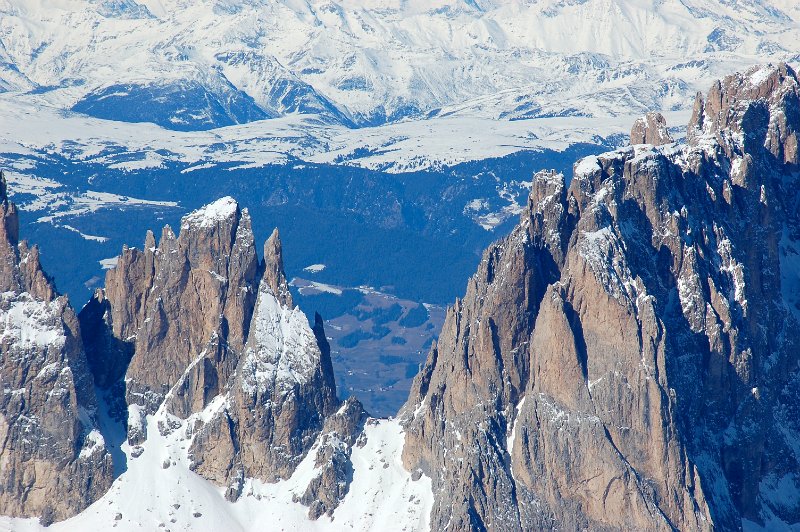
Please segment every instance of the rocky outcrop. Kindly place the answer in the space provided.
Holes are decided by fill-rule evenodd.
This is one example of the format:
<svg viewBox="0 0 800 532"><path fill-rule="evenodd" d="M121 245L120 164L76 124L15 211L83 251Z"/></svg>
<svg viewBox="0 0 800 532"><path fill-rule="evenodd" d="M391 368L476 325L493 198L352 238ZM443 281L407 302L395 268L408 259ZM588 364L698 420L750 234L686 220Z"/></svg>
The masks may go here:
<svg viewBox="0 0 800 532"><path fill-rule="evenodd" d="M744 520L768 526L800 522L800 394L800 291L800 178L797 171L797 132L800 127L800 83L787 65L729 76L697 100L686 146L658 146L647 125L634 146L578 162L568 188L561 176L543 172L535 177L529 202L514 232L488 249L463 298L450 308L438 345L434 346L400 415L407 432L403 459L410 470L420 469L432 477L436 497L430 523L435 530L595 529L600 530L737 530Z"/></svg>
<svg viewBox="0 0 800 532"><path fill-rule="evenodd" d="M105 291L95 294L89 308L104 309L106 327L115 345L104 357L112 362L110 366L117 368L124 363L126 349L130 360L125 373L127 403L137 405L152 415L169 394L168 410L182 418L203 409L224 387L234 370L245 343L254 303L258 277L258 264L249 214L241 210L232 198L224 198L182 218L180 236L176 237L169 226L165 227L157 246L153 233L148 231L143 250L124 248L115 268L107 273ZM87 328L98 321L87 316Z"/></svg>
<svg viewBox="0 0 800 532"><path fill-rule="evenodd" d="M666 121L661 113L655 112L650 112L634 121L630 134L630 145L646 144L650 144L658 146L674 142L668 130Z"/></svg>
<svg viewBox="0 0 800 532"><path fill-rule="evenodd" d="M104 493L111 484L113 473L112 463L95 420L96 402L93 382L82 343L78 320L66 297L59 295L40 265L38 248L19 241L17 207L8 200L6 180L0 171L0 507L3 515L39 517L43 524L69 517L81 511Z"/></svg>
<svg viewBox="0 0 800 532"><path fill-rule="evenodd" d="M731 179L739 186L750 188L744 180L748 174L772 170L768 165L787 165L785 171L795 170L800 162L798 147L800 108L795 82L797 75L788 65L782 64L777 67L757 67L744 74L737 74L716 82L705 97L701 94L697 94L693 114L687 129L687 134L690 144L697 146L716 145L736 167L732 168Z"/></svg>
<svg viewBox="0 0 800 532"><path fill-rule="evenodd" d="M105 289L97 292L81 315L92 336L90 361L99 382L108 387L124 381L128 440L140 454L147 437L148 417L159 411L159 431L164 434L186 429L192 470L227 489L226 498L237 500L247 478L271 482L289 478L300 462L314 446L327 449L334 440L342 444L319 460L321 470L302 502L310 506L313 518L333 510L347 491L350 480L349 448L360 434L366 414L358 401L350 401L342 408L337 398L330 353L321 318L317 316L313 329L300 309L294 306L283 268L282 246L276 229L265 243L263 261L258 261L248 212L226 197L183 217L179 237L166 226L158 243L149 231L142 251L125 247L114 269L108 271ZM317 442L324 430L326 443Z"/></svg>
<svg viewBox="0 0 800 532"><path fill-rule="evenodd" d="M354 446L363 446L366 442L363 425L368 421L368 417L361 404L357 399L351 397L346 400L335 414L328 417L316 445L314 462L317 474L311 481L302 496L295 499L309 507L309 518L316 519L324 514L331 515L348 492L353 478L353 465L350 458Z"/></svg>
<svg viewBox="0 0 800 532"><path fill-rule="evenodd" d="M329 347L320 318L317 314L313 330L299 308L290 307L291 299L282 267L281 245L275 232L265 245L265 263L247 343L222 408L215 412L210 421L196 429L190 452L195 471L219 484L228 486L227 497L234 500L241 494L242 478L256 478L270 482L289 478L307 453L316 449L315 465L318 472L298 501L310 507L309 514L312 519L333 511L347 492L352 478L351 449L362 432L366 414L358 400L351 399L341 406L337 398Z"/></svg>
<svg viewBox="0 0 800 532"><path fill-rule="evenodd" d="M249 337L228 394L228 406L216 414L205 429L201 429L195 438L191 451L195 464L195 470L221 484L230 483L231 475L258 478L272 482L282 478L288 478L314 442L328 416L338 408L332 372L322 371L330 366L330 353L322 351L305 315L297 308L286 307L277 297L288 297L288 291L284 294L273 292L273 288L287 286L282 269L277 270L274 264L265 264L265 272L278 271L278 276L265 275L260 284ZM281 264L280 245L275 245L275 233L266 248L279 251L269 258ZM236 453L220 457L215 451L220 445L238 449ZM221 425L231 430L218 430Z"/></svg>

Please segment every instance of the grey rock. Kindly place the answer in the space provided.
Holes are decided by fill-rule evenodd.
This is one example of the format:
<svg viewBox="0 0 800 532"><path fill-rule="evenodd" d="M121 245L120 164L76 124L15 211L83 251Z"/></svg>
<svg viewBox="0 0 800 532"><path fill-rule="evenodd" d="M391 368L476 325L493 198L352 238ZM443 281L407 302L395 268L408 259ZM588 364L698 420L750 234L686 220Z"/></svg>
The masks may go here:
<svg viewBox="0 0 800 532"><path fill-rule="evenodd" d="M795 145L800 122L800 84L790 67L781 64L769 71L731 75L698 99L686 146L636 146L581 161L567 190L560 176L537 174L528 205L513 233L488 249L463 298L456 301L400 415L407 431L403 458L409 470L421 469L433 479L435 500L430 522L434 530L521 530L546 529L639 530L738 530L744 518L760 524L774 518L789 524L800 523L800 458L796 443L800 438L800 281L800 186Z"/></svg>
<svg viewBox="0 0 800 532"><path fill-rule="evenodd" d="M298 501L309 507L309 518L315 520L324 514L331 515L348 492L353 478L353 466L350 458L353 448L363 434L363 428L368 416L360 402L352 397L345 401L336 413L328 417L316 445L315 465L319 473L309 484Z"/></svg>
<svg viewBox="0 0 800 532"><path fill-rule="evenodd" d="M104 320L115 345L104 353L112 368L117 368L118 351L133 352L126 370L127 403L144 407L147 413L153 413L169 394L168 411L182 418L201 410L221 391L234 370L245 341L255 298L258 265L249 215L230 198L224 198L183 218L179 238L166 226L157 247L153 233L148 232L143 250L124 248L116 267L107 273L105 290L94 297L89 306L104 308Z"/></svg>
<svg viewBox="0 0 800 532"><path fill-rule="evenodd" d="M78 513L102 495L111 484L113 473L112 463L95 420L96 403L94 386L81 339L78 320L66 297L59 295L40 265L38 249L19 241L17 207L8 200L5 176L0 172L0 353L0 506L4 515L27 517L38 516L43 524L62 520Z"/></svg>
<svg viewBox="0 0 800 532"><path fill-rule="evenodd" d="M126 388L128 441L136 451L148 439L146 417L164 406L168 415L158 423L161 434L171 433L184 425L194 472L225 488L225 497L233 502L240 497L247 477L272 482L288 477L316 443L320 453L320 473L304 497L312 512L332 512L349 487L349 449L360 434L366 414L358 401L339 402L322 318L317 315L312 328L299 308L295 308L283 268L283 250L277 229L266 242L261 263L256 255L249 214L228 197L183 217L179 237L166 226L157 245L153 234L148 232L143 250L124 248L116 267L108 272L104 291L98 291L83 313L86 329L93 332L91 361L100 382L113 383L123 374ZM214 398L225 398L205 422L194 417L188 425L182 421L208 407Z"/></svg>
<svg viewBox="0 0 800 532"><path fill-rule="evenodd" d="M644 144L662 145L674 142L668 130L666 121L661 113L655 112L649 112L645 115L637 119L633 124L630 135L630 145Z"/></svg>
<svg viewBox="0 0 800 532"><path fill-rule="evenodd" d="M240 468L248 476L272 482L284 478L288 478L316 440L327 417L339 409L328 344L321 347L305 316L299 309L287 306L291 301L282 267L281 247L275 232L264 248L268 250L263 267L265 274L260 283L248 339L229 390L229 406L218 413L197 435L190 450L196 471L220 484L226 485ZM236 453L220 452L220 449L236 449Z"/></svg>

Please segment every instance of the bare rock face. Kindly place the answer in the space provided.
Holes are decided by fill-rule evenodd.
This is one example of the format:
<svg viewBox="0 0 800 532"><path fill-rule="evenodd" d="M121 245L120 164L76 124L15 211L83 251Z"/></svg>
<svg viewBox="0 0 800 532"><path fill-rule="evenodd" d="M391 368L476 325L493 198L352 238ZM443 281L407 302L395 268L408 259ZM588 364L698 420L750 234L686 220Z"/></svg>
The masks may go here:
<svg viewBox="0 0 800 532"><path fill-rule="evenodd" d="M297 308L286 306L291 300L282 267L281 247L275 232L267 243L264 269L250 326L248 339L227 396L226 405L196 435L191 450L195 471L220 484L229 484L239 476L258 478L270 482L289 477L316 440L328 416L334 413L338 406L328 344L320 345L304 314ZM237 449L235 453L218 453L219 448Z"/></svg>
<svg viewBox="0 0 800 532"><path fill-rule="evenodd" d="M294 306L288 284L284 272L282 249L282 245L277 227L264 245L264 257L263 262L264 270L262 280L282 306L290 308Z"/></svg>
<svg viewBox="0 0 800 532"><path fill-rule="evenodd" d="M668 130L666 121L661 113L655 112L649 112L645 115L637 119L633 124L630 135L630 145L646 144L650 144L658 146L674 142Z"/></svg>
<svg viewBox="0 0 800 532"><path fill-rule="evenodd" d="M744 520L773 526L800 523L800 289L800 182L795 145L800 122L800 82L787 65L727 77L697 102L687 146L634 146L578 162L568 189L560 175L537 174L528 205L515 231L488 249L462 300L449 309L443 330L416 382L401 417L406 428L405 463L409 470L420 469L432 477L436 497L430 523L434 530L520 530L543 529L642 530L738 530Z"/></svg>
<svg viewBox="0 0 800 532"><path fill-rule="evenodd" d="M43 525L78 513L102 495L110 486L113 476L112 462L95 421L95 392L81 338L78 320L66 297L57 295L51 282L41 268L37 249L19 241L17 207L7 199L5 177L0 173L0 328L0 505L3 515L39 517Z"/></svg>
<svg viewBox="0 0 800 532"><path fill-rule="evenodd" d="M363 429L368 417L361 404L357 399L351 397L347 399L336 413L328 417L316 445L315 454L315 465L319 473L311 481L302 496L297 499L309 508L309 516L313 521L324 514L331 515L348 492L354 473L350 457L354 446L365 443Z"/></svg>
<svg viewBox="0 0 800 532"><path fill-rule="evenodd" d="M712 143L735 165L730 172L730 180L737 185L751 190L759 184L748 178L756 166L771 164L786 165L795 170L800 162L798 148L800 104L796 86L797 75L786 63L775 67L756 67L743 74L735 74L715 83L705 98L701 94L697 95L693 114L687 129L687 136L691 144L698 145Z"/></svg>
<svg viewBox="0 0 800 532"><path fill-rule="evenodd" d="M105 292L95 296L90 305L99 309L107 304L105 321L121 351L125 351L125 344L131 345L133 354L126 371L127 401L153 414L169 393L168 411L180 417L202 410L223 388L235 368L246 339L254 302L258 277L258 264L248 212L240 210L233 198L224 198L183 218L179 238L166 226L157 245L153 234L148 232L143 250L125 248L116 267L107 273ZM120 355L111 355L115 361Z"/></svg>
<svg viewBox="0 0 800 532"><path fill-rule="evenodd" d="M366 415L357 400L339 406L328 344L320 316L312 327L300 309L294 306L283 268L282 246L276 229L264 245L264 259L258 262L249 215L232 198L223 198L184 217L178 237L167 226L158 243L149 231L143 251L125 248L115 268L108 272L105 290L98 291L82 313L85 331L91 331L90 361L98 381L106 389L124 383L128 442L146 453L147 417L157 413L159 432L185 430L194 471L226 489L226 498L237 500L247 478L271 482L290 477L312 448L320 448L320 471L301 502L310 506L312 518L333 510L347 491L351 479L350 448L362 430Z"/></svg>

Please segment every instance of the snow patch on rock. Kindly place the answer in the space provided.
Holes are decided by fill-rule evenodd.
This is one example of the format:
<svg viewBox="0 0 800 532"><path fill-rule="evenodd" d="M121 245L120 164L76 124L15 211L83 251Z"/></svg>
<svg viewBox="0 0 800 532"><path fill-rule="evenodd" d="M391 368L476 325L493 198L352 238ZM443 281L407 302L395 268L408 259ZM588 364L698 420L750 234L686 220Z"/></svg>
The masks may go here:
<svg viewBox="0 0 800 532"><path fill-rule="evenodd" d="M253 393L259 390L272 389L289 391L297 384L302 384L308 381L319 364L321 354L312 330L304 313L297 307L293 309L283 307L263 282L258 295L250 337L244 354L245 360L242 366L242 386L246 392Z"/></svg>
<svg viewBox="0 0 800 532"><path fill-rule="evenodd" d="M12 292L0 294L0 325L2 325L2 334L0 334L0 342L17 344L23 346L53 346L60 347L64 345L63 329L59 316L63 302L59 299L49 302L38 301L27 292L17 295Z"/></svg>
<svg viewBox="0 0 800 532"><path fill-rule="evenodd" d="M210 418L224 401L215 400L202 412L193 415L174 430L162 434L158 426L169 421L163 407L155 415L146 417L148 439L141 445L142 453L133 454L131 445L124 443L121 448L127 456L128 469L117 478L109 491L82 513L68 520L52 524L46 531L65 532L75 530L106 530L112 523L119 532L146 530L227 530L250 531L262 530L267 522L271 530L298 530L326 532L344 530L379 531L393 530L428 531L433 498L431 479L424 476L415 481L402 465L403 429L396 420L370 420L365 427L366 445L354 448L351 457L355 474L349 491L331 518L324 515L314 522L307 519L308 508L292 499L304 493L309 482L318 474L314 452L309 452L290 478L271 484L252 479L245 479L242 496L234 503L225 500L225 487L218 487L191 471L188 450L191 440L186 430L199 420ZM45 530L36 519L20 519L0 517L0 531L37 532Z"/></svg>
<svg viewBox="0 0 800 532"><path fill-rule="evenodd" d="M183 217L181 223L181 228L193 226L198 226L204 228L214 227L219 222L230 219L236 214L238 207L237 201L228 195L200 208Z"/></svg>

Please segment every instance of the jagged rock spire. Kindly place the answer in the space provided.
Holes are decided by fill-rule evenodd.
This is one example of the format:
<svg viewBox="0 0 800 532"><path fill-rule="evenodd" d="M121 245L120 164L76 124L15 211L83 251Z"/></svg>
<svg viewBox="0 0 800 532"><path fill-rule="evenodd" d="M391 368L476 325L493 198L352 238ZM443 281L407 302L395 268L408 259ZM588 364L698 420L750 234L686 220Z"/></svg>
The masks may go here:
<svg viewBox="0 0 800 532"><path fill-rule="evenodd" d="M282 268L281 244L276 230L265 245L264 273L260 283L248 339L229 392L229 406L201 430L191 451L199 473L221 484L228 484L240 475L271 481L289 477L321 431L327 417L333 414L339 406L328 345L320 319L312 330L305 315L292 305ZM241 449L239 453L220 455L216 449L237 447ZM239 428L232 433L219 430L219 426L229 424Z"/></svg>
<svg viewBox="0 0 800 532"><path fill-rule="evenodd" d="M293 307L293 302L284 270L282 251L282 245L278 229L276 227L265 243L264 247L263 262L264 273L263 274L263 280L272 291L275 296L284 306Z"/></svg>
<svg viewBox="0 0 800 532"><path fill-rule="evenodd" d="M4 202L8 202L7 182L6 177L4 171L0 169L0 201Z"/></svg>
<svg viewBox="0 0 800 532"><path fill-rule="evenodd" d="M630 135L630 145L645 144L659 145L668 144L674 142L668 130L666 121L662 114L657 112L649 112L645 115L637 119L633 124Z"/></svg>
<svg viewBox="0 0 800 532"><path fill-rule="evenodd" d="M258 277L258 264L249 214L240 208L233 198L225 197L182 217L179 237L166 225L157 246L153 232L147 231L143 250L125 248L115 267L107 272L104 296L110 311L108 322L114 338L133 347L133 355L125 375L129 402L143 406L147 412L154 412L169 393L168 410L183 418L201 409L222 390L233 371L244 346L255 300Z"/></svg>
<svg viewBox="0 0 800 532"><path fill-rule="evenodd" d="M186 420L209 406L215 398L224 398L223 405L204 422L192 422L191 467L203 477L227 487L226 496L233 501L239 496L244 478L257 478L269 482L289 477L339 408L329 346L321 319L318 315L312 328L302 311L294 306L284 271L281 240L277 228L265 243L263 261L257 261L249 213L230 198L222 198L183 217L179 237L165 226L159 243L149 231L142 251L125 247L116 267L107 273L106 287L84 308L85 328L100 339L92 344L92 361L104 383L109 384L127 359L131 359L124 376L130 412L128 438L130 445L141 445L148 437L143 417L161 409ZM325 494L325 505L314 507L313 516L332 510L347 491L346 469L331 472L331 479L316 482L312 492ZM359 402L351 400L333 423L339 441L353 442L366 416ZM342 466L349 461L349 450L335 447L336 463Z"/></svg>
<svg viewBox="0 0 800 532"><path fill-rule="evenodd" d="M18 244L19 238L19 223L17 206L14 203L9 201L7 182L5 173L0 169L0 208L2 211L2 216L0 220L2 237L9 242L10 246L14 247Z"/></svg>
<svg viewBox="0 0 800 532"><path fill-rule="evenodd" d="M799 165L798 141L800 134L800 92L797 75L791 67L783 62L776 65L756 66L743 73L734 74L714 83L706 95L697 94L692 117L687 128L687 138L690 145L699 146L709 139L713 139L729 158L746 159L745 155L750 155L750 159L759 158L766 153L780 164ZM752 166L746 160L745 165Z"/></svg>

